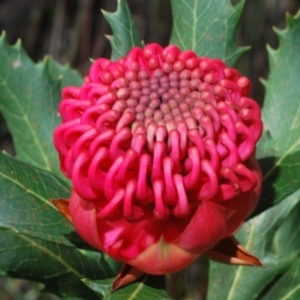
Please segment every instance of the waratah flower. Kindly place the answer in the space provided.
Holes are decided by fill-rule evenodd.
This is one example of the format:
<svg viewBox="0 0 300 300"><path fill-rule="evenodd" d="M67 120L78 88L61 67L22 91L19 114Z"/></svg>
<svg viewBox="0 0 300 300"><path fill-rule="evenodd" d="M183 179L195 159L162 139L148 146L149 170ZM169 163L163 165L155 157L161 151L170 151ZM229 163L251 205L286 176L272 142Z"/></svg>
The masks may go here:
<svg viewBox="0 0 300 300"><path fill-rule="evenodd" d="M192 51L181 52L178 47L173 45L163 48L156 44L150 44L142 48L133 48L126 57L113 62L103 57L94 61L82 87L66 87L63 91L59 111L63 122L54 132L54 143L59 154L62 172L72 180L73 188L69 205L72 221L80 236L94 247L106 253L115 259L150 274L159 274L175 272L185 267L223 239L232 235L256 206L261 188L261 172L254 155L256 145L262 130L259 107L254 100L247 97L250 87L250 81L239 74L237 70L227 67L221 60L198 56Z"/></svg>

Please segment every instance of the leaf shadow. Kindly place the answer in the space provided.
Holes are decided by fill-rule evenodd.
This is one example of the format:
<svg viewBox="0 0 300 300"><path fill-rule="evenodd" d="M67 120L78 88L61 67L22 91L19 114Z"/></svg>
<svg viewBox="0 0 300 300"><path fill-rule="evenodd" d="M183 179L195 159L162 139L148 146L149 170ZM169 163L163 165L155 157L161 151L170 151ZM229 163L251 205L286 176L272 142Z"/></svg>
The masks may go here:
<svg viewBox="0 0 300 300"><path fill-rule="evenodd" d="M166 288L164 275L148 275L147 278L146 282L145 280L145 285L146 285L155 289L160 289L165 290ZM139 281L142 281L140 278Z"/></svg>
<svg viewBox="0 0 300 300"><path fill-rule="evenodd" d="M66 239L67 239L77 248L84 250L98 251L93 247L91 246L81 238L75 230L68 233L69 234L64 235Z"/></svg>
<svg viewBox="0 0 300 300"><path fill-rule="evenodd" d="M256 208L252 214L251 214L250 218L254 217L271 207L275 204L276 192L274 185L276 181L279 177L281 173L281 170L279 166L275 166L276 161L276 157L275 156L271 156L269 157L265 157L257 160L262 170L263 175L263 179L262 188L260 199ZM268 171L269 173L271 169L272 171L268 176Z"/></svg>

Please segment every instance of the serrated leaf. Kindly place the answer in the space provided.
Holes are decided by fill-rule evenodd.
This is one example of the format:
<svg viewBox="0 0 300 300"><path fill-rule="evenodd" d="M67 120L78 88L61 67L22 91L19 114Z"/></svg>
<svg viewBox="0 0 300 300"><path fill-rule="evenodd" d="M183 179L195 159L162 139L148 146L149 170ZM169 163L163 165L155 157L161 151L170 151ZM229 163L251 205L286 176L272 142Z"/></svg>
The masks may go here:
<svg viewBox="0 0 300 300"><path fill-rule="evenodd" d="M60 89L61 89L66 86L81 86L83 82L83 78L82 77L77 71L73 69L68 65L62 65L57 62L50 57L46 57L45 60L48 60L47 66L48 68L49 74L54 81L59 81L60 85Z"/></svg>
<svg viewBox="0 0 300 300"><path fill-rule="evenodd" d="M116 60L121 57L126 56L130 49L135 46L143 46L140 39L131 14L126 0L118 0L118 5L117 9L114 13L110 13L106 11L102 10L103 15L111 27L113 32L113 36L107 36L111 44L112 50L111 59Z"/></svg>
<svg viewBox="0 0 300 300"><path fill-rule="evenodd" d="M273 138L277 138L283 135L289 130L296 128L300 126L300 93L299 89L300 67L300 12L294 17L287 14L287 26L285 30L280 30L276 29L275 31L279 39L279 47L276 51L268 46L268 52L270 67L270 73L267 81L263 81L266 89L266 93L263 108L263 120L265 129L270 131Z"/></svg>
<svg viewBox="0 0 300 300"><path fill-rule="evenodd" d="M206 56L223 59L230 66L234 65L240 56L246 51L247 47L237 47L235 44L235 36L237 27L245 1L241 0L237 6L233 7L230 0L213 0L209 1L187 0L181 1L175 0L171 0L173 17L173 25L170 43L178 45L183 51L189 49L194 51L200 56Z"/></svg>
<svg viewBox="0 0 300 300"><path fill-rule="evenodd" d="M282 253L277 251L273 244L274 236L288 218L293 209L299 204L300 190L299 190L280 203L246 222L238 232L236 236L239 241L245 246L247 250L258 256L266 267L264 268L246 267L240 266L238 267L212 262L210 268L209 291L207 300L221 299L224 300L245 300L260 299L259 294L270 281L277 275L287 270L295 260L299 254L300 250L296 251Z"/></svg>
<svg viewBox="0 0 300 300"><path fill-rule="evenodd" d="M1 63L0 74L0 109L7 123L9 130L12 135L15 148L18 158L33 165L55 173L60 175L58 156L54 148L52 140L53 129L60 123L60 118L57 113L58 104L60 100L60 92L63 84L69 84L73 79L75 84L79 83L79 77L69 68L60 66L51 60L47 59L40 63L36 64L32 62L22 48L20 42L13 46L6 45L4 34L0 38L0 59Z"/></svg>
<svg viewBox="0 0 300 300"><path fill-rule="evenodd" d="M103 300L129 300L127 299L136 300L141 300L139 299L147 300L151 300L155 299L160 300L166 300L171 299L164 288L164 282L162 276L145 276L144 278L137 282L129 285L118 290L112 293L111 292L112 283L114 279L95 281L84 279L83 282L93 290L103 296Z"/></svg>
<svg viewBox="0 0 300 300"><path fill-rule="evenodd" d="M267 293L261 300L298 300L300 297L300 258L298 258L289 270L289 271L285 273L285 275L280 278L269 290Z"/></svg>
<svg viewBox="0 0 300 300"><path fill-rule="evenodd" d="M265 135L259 143L256 155L263 170L263 189L261 199L259 205L261 207L277 203L300 188L300 170L299 166L300 158L300 128L288 132L282 137L277 139L273 139Z"/></svg>

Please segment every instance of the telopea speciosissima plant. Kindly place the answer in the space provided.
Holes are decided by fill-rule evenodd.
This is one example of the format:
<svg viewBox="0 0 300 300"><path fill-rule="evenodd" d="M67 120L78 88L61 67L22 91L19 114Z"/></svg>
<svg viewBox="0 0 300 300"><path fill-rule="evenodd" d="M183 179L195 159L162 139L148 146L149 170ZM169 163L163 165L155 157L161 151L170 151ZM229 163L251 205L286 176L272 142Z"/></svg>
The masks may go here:
<svg viewBox="0 0 300 300"><path fill-rule="evenodd" d="M65 87L59 109L63 122L54 132L54 144L59 153L62 172L72 180L73 188L69 204L70 216L78 233L93 246L114 258L147 273L154 274L172 273L181 270L203 253L215 246L219 241L232 235L256 206L261 191L261 171L254 157L255 145L261 134L262 126L259 108L255 101L247 97L250 83L248 79L240 76L236 69L228 68L221 60L198 57L192 50L181 52L177 46L171 45L164 49L157 44L148 44L142 48L134 47L126 57L114 62L101 58L94 61L82 88Z"/></svg>
<svg viewBox="0 0 300 300"><path fill-rule="evenodd" d="M163 47L155 43L143 45L139 38L126 2L121 0L115 13L103 13L113 30L111 58L95 58L83 81L76 72L49 59L37 64L31 62L18 44L8 47L3 34L0 46L3 65L0 71L1 85L0 107L14 141L17 157L1 154L1 241L0 274L41 281L47 290L65 299L163 299L171 299L173 293L167 293L160 275L176 275L202 256L219 261L210 263L207 299L297 299L299 282L287 280L291 275L298 279L299 253L298 231L299 201L298 159L299 140L297 79L299 75L300 24L299 15L287 17L287 29L277 32L280 41L279 50L268 49L270 56L270 76L265 82L266 94L262 110L249 95L252 83L232 66L245 50L234 45L233 40L243 2L234 7L227 1L205 4L201 1L172 1L173 29L169 46ZM211 25L202 21L201 10L213 16ZM171 288L176 290L177 281Z"/></svg>

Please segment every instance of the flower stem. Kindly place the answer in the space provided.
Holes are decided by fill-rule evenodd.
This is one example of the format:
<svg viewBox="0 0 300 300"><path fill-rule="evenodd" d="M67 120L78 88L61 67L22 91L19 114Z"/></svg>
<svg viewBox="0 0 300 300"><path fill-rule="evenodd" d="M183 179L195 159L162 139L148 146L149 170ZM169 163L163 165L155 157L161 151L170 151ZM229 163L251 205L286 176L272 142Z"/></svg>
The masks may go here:
<svg viewBox="0 0 300 300"><path fill-rule="evenodd" d="M188 294L186 286L186 280L187 274L186 269L184 269L176 273L166 274L165 277L166 288L169 295L172 299L185 300L192 299Z"/></svg>

